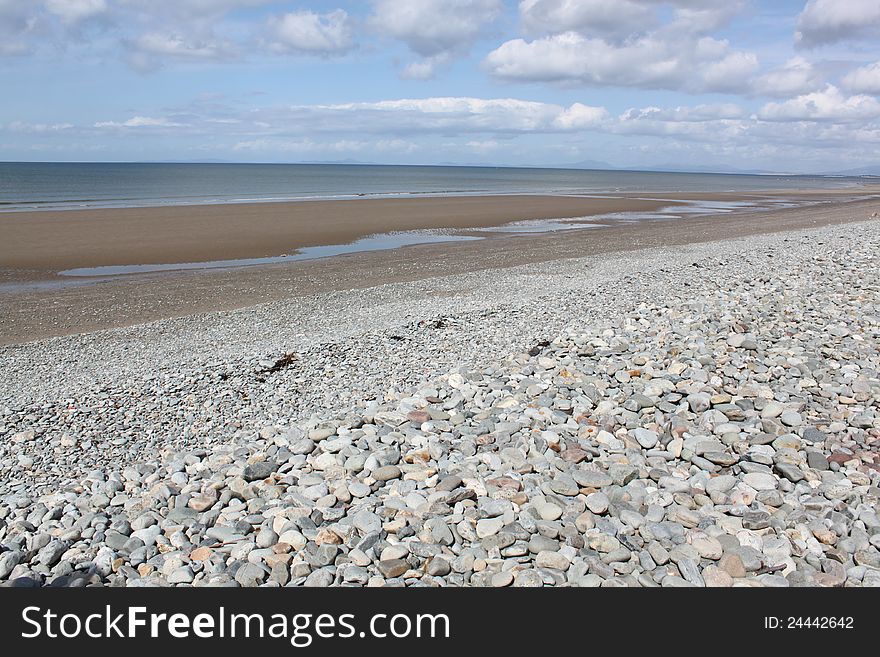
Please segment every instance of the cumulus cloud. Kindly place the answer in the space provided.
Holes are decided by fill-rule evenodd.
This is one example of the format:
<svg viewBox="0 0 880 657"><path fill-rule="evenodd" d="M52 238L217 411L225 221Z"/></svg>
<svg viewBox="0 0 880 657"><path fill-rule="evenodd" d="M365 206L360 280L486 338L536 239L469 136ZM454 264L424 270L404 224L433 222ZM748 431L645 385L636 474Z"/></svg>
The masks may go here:
<svg viewBox="0 0 880 657"><path fill-rule="evenodd" d="M378 33L404 42L422 61L408 67L409 77L422 78L432 77L439 66L448 63L453 56L467 51L482 34L485 25L495 20L503 8L502 0L373 0L373 12L368 21L371 27Z"/></svg>
<svg viewBox="0 0 880 657"><path fill-rule="evenodd" d="M842 85L851 92L880 95L880 61L874 63L858 68L846 75L842 81Z"/></svg>
<svg viewBox="0 0 880 657"><path fill-rule="evenodd" d="M128 53L128 60L137 70L149 70L161 67L166 61L233 60L239 58L244 51L240 38L228 29L223 20L234 10L270 4L271 0L152 0L148 3L137 0L117 0L117 24L125 36L122 41Z"/></svg>
<svg viewBox="0 0 880 657"><path fill-rule="evenodd" d="M835 86L828 84L824 90L807 94L779 103L768 103L759 110L758 117L767 121L826 121L840 123L864 121L880 118L880 102L871 96L863 95L846 96Z"/></svg>
<svg viewBox="0 0 880 657"><path fill-rule="evenodd" d="M672 9L673 16L670 26L677 31L695 34L705 34L724 25L744 6L743 0L522 0L519 5L522 23L527 32L534 34L547 34L576 31L586 36L595 36L611 40L622 39L654 30L662 24L660 10L666 6Z"/></svg>
<svg viewBox="0 0 880 657"><path fill-rule="evenodd" d="M155 32L144 34L131 42L136 52L142 55L150 55L186 59L221 59L233 56L237 51L235 46L229 41L194 39L178 33L165 33Z"/></svg>
<svg viewBox="0 0 880 657"><path fill-rule="evenodd" d="M556 116L553 121L553 126L562 130L572 130L593 128L600 124L608 115L607 111L601 107L588 106L580 103L574 103Z"/></svg>
<svg viewBox="0 0 880 657"><path fill-rule="evenodd" d="M613 44L602 39L590 38L571 31L530 41L517 39L506 42L487 56L486 64L493 75L507 80L573 83L593 85L638 87L660 89L678 89L690 91L735 91L743 89L758 65L755 54L732 50L727 41L704 37L691 41L677 41L650 34L621 44Z"/></svg>
<svg viewBox="0 0 880 657"><path fill-rule="evenodd" d="M651 106L639 108L631 108L620 114L608 127L609 131L617 134L659 137L671 137L677 140L684 139L697 142L707 142L715 144L738 141L744 138L754 126L755 120L740 106L730 103L717 103L692 106L663 107Z"/></svg>
<svg viewBox="0 0 880 657"><path fill-rule="evenodd" d="M683 0L522 0L519 6L524 28L536 38L509 40L488 54L484 64L494 76L507 81L552 82L568 84L636 87L674 90L731 92L742 91L759 64L754 54L733 49L727 41L715 38L710 33L730 20L744 3L738 0L706 0ZM665 6L672 9L671 17L659 10Z"/></svg>
<svg viewBox="0 0 880 657"><path fill-rule="evenodd" d="M679 106L672 108L664 108L653 106L637 109L631 108L622 114L621 118L625 120L649 120L675 122L702 122L724 120L740 119L746 116L745 110L736 104L730 103L720 103L718 104L702 104L695 106Z"/></svg>
<svg viewBox="0 0 880 657"><path fill-rule="evenodd" d="M781 66L771 70L756 79L753 90L755 94L765 96L780 98L789 98L822 88L822 77L815 68L812 63L802 57L793 57Z"/></svg>
<svg viewBox="0 0 880 657"><path fill-rule="evenodd" d="M354 45L352 22L346 11L336 10L325 14L320 14L310 11L299 11L289 13L270 19L268 29L271 48L278 52L293 52L317 54L339 54L350 50Z"/></svg>
<svg viewBox="0 0 880 657"><path fill-rule="evenodd" d="M364 130L377 129L415 130L423 132L475 132L498 133L571 131L596 127L606 115L605 109L576 103L568 107L547 103L509 98L487 99L468 97L429 97L431 98L390 100L368 103L355 103L318 106L308 109L333 113L347 122L360 122Z"/></svg>
<svg viewBox="0 0 880 657"><path fill-rule="evenodd" d="M705 34L723 27L747 5L747 0L668 0L668 4L673 5L675 18L672 24L674 28L689 32L700 34ZM646 0L651 4L656 4L656 0Z"/></svg>
<svg viewBox="0 0 880 657"><path fill-rule="evenodd" d="M658 18L649 3L630 0L522 0L519 5L519 9L523 25L527 33L541 35L572 31L577 31L585 35L620 38L654 27L658 24Z"/></svg>
<svg viewBox="0 0 880 657"><path fill-rule="evenodd" d="M795 40L798 45L811 48L847 40L880 38L880 3L875 0L809 0L798 18Z"/></svg>

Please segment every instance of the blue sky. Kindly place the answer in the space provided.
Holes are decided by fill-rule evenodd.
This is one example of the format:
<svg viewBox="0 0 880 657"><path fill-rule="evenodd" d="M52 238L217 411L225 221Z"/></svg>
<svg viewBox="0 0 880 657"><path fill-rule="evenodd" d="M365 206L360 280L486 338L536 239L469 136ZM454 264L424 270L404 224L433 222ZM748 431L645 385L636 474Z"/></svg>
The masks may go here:
<svg viewBox="0 0 880 657"><path fill-rule="evenodd" d="M0 0L0 161L77 161L208 160L276 162L351 160L388 163L480 163L553 166L592 160L627 167L664 165L819 172L880 164L880 2L876 0L378 0L355 2L337 0Z"/></svg>

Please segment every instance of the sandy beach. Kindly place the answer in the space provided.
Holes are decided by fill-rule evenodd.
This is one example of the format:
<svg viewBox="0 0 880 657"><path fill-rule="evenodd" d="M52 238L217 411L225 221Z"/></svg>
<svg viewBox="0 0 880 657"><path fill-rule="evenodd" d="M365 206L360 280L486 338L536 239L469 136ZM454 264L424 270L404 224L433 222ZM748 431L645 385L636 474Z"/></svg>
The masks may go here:
<svg viewBox="0 0 880 657"><path fill-rule="evenodd" d="M497 228L517 221L586 218L613 213L651 213L665 207L678 207L682 201L771 202L786 199L795 202L833 202L879 193L878 187L864 186L834 190L784 190L762 193L653 194L641 199L632 194L601 197L542 195L466 196L192 205L157 207L0 213L0 281L43 280L54 278L59 271L77 268L174 263L192 263L278 256L306 247L347 244L365 236L399 231Z"/></svg>
<svg viewBox="0 0 880 657"><path fill-rule="evenodd" d="M278 256L305 247L347 243L371 234L405 230L489 228L520 220L581 217L614 212L650 212L673 203L658 200L578 198L574 196L469 196L408 199L374 199L240 204L10 213L0 217L4 237L0 251L0 263L10 277L32 278L78 267L164 263L184 263Z"/></svg>
<svg viewBox="0 0 880 657"><path fill-rule="evenodd" d="M429 244L274 265L76 280L56 276L59 268L149 262L189 262L201 259L258 256L282 253L298 240L300 244L323 244L384 230L445 227L476 228L502 225L514 219L541 219L629 210L649 211L670 204L672 196L656 201L559 197L475 197L346 201L109 210L82 212L12 213L0 216L5 239L0 242L0 274L15 287L1 291L0 344L10 344L211 311L230 310L268 301L433 277L450 273L497 269L528 263L628 251L639 248L678 245L862 220L880 209L877 200L852 200L878 191L873 186L846 190L781 191L761 196L821 203L796 208L686 216L677 220L628 223L601 220L602 228L522 235L491 233L491 239L468 242ZM690 195L681 195L687 199L734 201L750 198L740 194ZM338 218L325 226L309 212L314 209ZM300 222L311 227L303 233Z"/></svg>

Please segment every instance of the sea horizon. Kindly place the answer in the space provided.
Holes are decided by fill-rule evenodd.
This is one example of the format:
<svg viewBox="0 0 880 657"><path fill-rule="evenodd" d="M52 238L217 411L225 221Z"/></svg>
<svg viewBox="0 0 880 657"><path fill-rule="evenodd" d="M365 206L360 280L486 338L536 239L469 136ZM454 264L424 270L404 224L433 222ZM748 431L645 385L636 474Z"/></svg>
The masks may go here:
<svg viewBox="0 0 880 657"><path fill-rule="evenodd" d="M756 192L792 188L830 189L856 186L873 177L838 175L601 169L480 165L337 163L129 162L0 162L0 212L275 202L391 197L525 194L559 195L715 192Z"/></svg>

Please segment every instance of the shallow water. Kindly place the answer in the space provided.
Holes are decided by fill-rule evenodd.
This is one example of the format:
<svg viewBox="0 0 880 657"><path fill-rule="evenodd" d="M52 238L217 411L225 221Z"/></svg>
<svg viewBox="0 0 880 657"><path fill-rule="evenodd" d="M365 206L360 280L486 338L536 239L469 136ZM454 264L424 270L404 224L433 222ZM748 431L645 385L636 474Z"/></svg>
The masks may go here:
<svg viewBox="0 0 880 657"><path fill-rule="evenodd" d="M493 227L458 230L420 230L391 232L367 236L347 244L326 245L302 248L295 253L267 257L196 262L117 265L69 269L58 273L63 277L108 277L178 271L233 268L294 262L361 252L394 249L414 245L486 239L486 234L510 235L551 233L560 231L602 228L603 224L596 221L630 222L679 219L687 214L725 213L747 209L761 209L771 205L775 206L794 205L790 202L773 200L769 202L745 201L727 202L698 200L665 207L655 212L620 212L581 217L520 221Z"/></svg>
<svg viewBox="0 0 880 657"><path fill-rule="evenodd" d="M63 276L80 277L111 276L190 270L230 268L293 262L328 257L360 252L394 249L413 245L446 242L480 240L477 236L456 235L430 231L406 231L369 236L347 244L328 245L302 248L296 253L271 257L184 263L142 264L69 269L58 273Z"/></svg>

